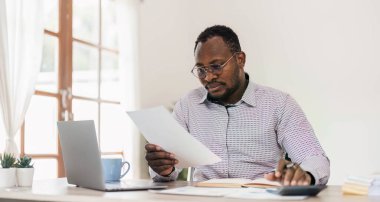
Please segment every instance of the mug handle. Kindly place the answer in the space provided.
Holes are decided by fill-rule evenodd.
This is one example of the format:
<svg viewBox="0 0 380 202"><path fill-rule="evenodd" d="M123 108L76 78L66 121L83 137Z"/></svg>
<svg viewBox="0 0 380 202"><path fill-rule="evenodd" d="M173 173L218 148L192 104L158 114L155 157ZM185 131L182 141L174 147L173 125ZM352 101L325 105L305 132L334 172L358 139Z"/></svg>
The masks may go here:
<svg viewBox="0 0 380 202"><path fill-rule="evenodd" d="M126 163L128 165L128 169L119 177L122 178L129 172L130 168L130 163L126 161L124 161L123 163L122 161L121 167L125 167L124 166Z"/></svg>

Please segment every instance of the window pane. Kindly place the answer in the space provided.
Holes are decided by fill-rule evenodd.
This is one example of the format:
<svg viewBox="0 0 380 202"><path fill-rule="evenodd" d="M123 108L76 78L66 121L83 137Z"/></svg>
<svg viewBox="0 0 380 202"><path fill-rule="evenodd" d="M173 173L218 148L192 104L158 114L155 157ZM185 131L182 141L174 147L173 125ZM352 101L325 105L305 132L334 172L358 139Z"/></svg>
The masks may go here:
<svg viewBox="0 0 380 202"><path fill-rule="evenodd" d="M94 43L98 45L99 39L99 1L95 0L74 0L73 3L73 37Z"/></svg>
<svg viewBox="0 0 380 202"><path fill-rule="evenodd" d="M74 120L94 120L96 128L96 129L98 135L98 105L96 102L83 100L73 99L72 105L72 109L74 116Z"/></svg>
<svg viewBox="0 0 380 202"><path fill-rule="evenodd" d="M103 46L115 49L117 48L117 44L118 42L117 37L117 33L116 12L116 1L114 0L102 0L102 44Z"/></svg>
<svg viewBox="0 0 380 202"><path fill-rule="evenodd" d="M34 180L38 180L47 179L57 178L58 174L57 173L58 168L57 161L56 159L35 159L35 157L32 161L34 168Z"/></svg>
<svg viewBox="0 0 380 202"><path fill-rule="evenodd" d="M99 58L97 49L78 43L73 43L73 74L72 72L73 79L73 86L72 84L73 95L90 97L95 98L99 97L98 96L98 58Z"/></svg>
<svg viewBox="0 0 380 202"><path fill-rule="evenodd" d="M102 59L101 80L101 98L104 99L109 100L120 101L121 99L121 95L123 92L122 87L119 81L120 81L120 74L118 66L118 55L111 52L106 51L102 51Z"/></svg>
<svg viewBox="0 0 380 202"><path fill-rule="evenodd" d="M44 6L44 17L43 15L44 21L44 25L45 29L55 32L58 32L58 16L59 12L58 5L58 0L43 0Z"/></svg>
<svg viewBox="0 0 380 202"><path fill-rule="evenodd" d="M49 35L45 35L44 39L43 59L41 68L36 85L36 89L39 90L51 92L56 93L58 90L58 38Z"/></svg>
<svg viewBox="0 0 380 202"><path fill-rule="evenodd" d="M125 112L120 105L112 104L107 104L101 103L101 125L100 130L101 130L100 134L101 152L109 152L122 151L126 144L126 139L127 135L127 128L126 124L128 120L127 121L127 116Z"/></svg>
<svg viewBox="0 0 380 202"><path fill-rule="evenodd" d="M102 153L101 158L118 158L123 159L123 155L119 154L103 154Z"/></svg>
<svg viewBox="0 0 380 202"><path fill-rule="evenodd" d="M55 98L34 95L31 100L25 119L25 152L31 154L57 154L57 131L56 127L57 117L57 99Z"/></svg>

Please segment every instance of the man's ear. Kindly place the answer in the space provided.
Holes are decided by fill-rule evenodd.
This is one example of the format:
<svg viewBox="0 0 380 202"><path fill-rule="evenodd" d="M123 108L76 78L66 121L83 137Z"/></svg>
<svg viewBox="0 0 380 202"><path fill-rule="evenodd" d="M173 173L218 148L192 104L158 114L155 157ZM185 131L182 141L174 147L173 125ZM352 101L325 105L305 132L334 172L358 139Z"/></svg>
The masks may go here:
<svg viewBox="0 0 380 202"><path fill-rule="evenodd" d="M242 51L238 53L237 58L237 62L239 66L239 67L244 68L246 59L246 56L244 52Z"/></svg>

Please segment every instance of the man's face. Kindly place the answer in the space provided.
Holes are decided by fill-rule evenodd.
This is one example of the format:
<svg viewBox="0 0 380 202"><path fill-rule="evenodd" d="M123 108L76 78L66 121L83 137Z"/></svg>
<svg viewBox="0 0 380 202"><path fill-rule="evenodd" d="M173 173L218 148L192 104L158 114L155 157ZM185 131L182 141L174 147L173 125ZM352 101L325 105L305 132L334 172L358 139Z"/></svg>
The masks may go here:
<svg viewBox="0 0 380 202"><path fill-rule="evenodd" d="M215 74L208 72L205 78L200 78L201 82L208 92L210 97L216 100L226 103L230 100L234 100L235 92L245 83L240 79L244 78L244 63L245 57L243 53L237 53L234 55L230 50L226 44L221 37L217 36L209 39L203 43L198 43L195 52L195 58L197 66L207 66L211 64L224 64L232 55L233 57L226 64L223 68L223 71L219 74Z"/></svg>

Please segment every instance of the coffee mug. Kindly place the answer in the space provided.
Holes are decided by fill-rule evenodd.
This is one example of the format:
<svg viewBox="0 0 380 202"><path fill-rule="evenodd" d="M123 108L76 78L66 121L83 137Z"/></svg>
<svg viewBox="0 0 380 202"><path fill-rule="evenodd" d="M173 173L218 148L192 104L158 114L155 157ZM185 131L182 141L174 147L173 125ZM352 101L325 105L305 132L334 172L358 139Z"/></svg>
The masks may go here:
<svg viewBox="0 0 380 202"><path fill-rule="evenodd" d="M103 171L103 175L105 179L106 182L113 182L120 181L120 179L126 175L130 169L130 163L126 161L122 161L122 159L120 158L103 158L102 161ZM121 170L124 165L128 165L128 167L124 173L121 173Z"/></svg>

